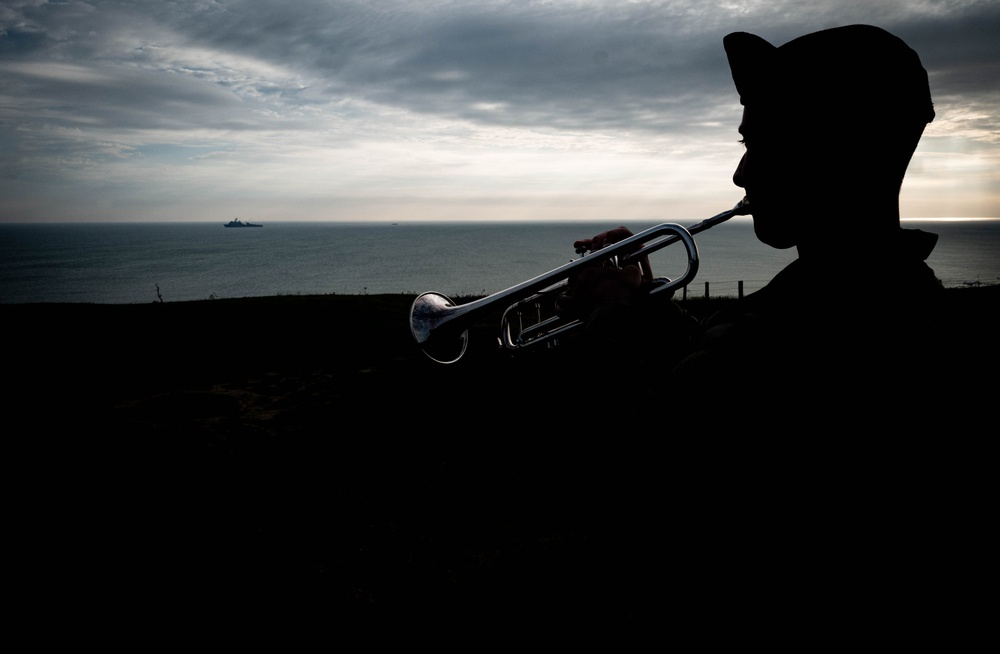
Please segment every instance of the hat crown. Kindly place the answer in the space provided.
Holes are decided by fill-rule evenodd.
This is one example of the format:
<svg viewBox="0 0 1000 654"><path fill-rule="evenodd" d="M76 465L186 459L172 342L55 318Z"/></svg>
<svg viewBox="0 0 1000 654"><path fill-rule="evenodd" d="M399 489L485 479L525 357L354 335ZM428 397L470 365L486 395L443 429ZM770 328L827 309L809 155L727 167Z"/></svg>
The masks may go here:
<svg viewBox="0 0 1000 654"><path fill-rule="evenodd" d="M755 35L743 32L728 34L723 41L734 80L743 104L754 103L822 102L836 106L868 112L882 110L896 114L911 113L930 123L934 115L926 72L917 54L899 38L883 29L868 25L850 25L807 34L778 47Z"/></svg>

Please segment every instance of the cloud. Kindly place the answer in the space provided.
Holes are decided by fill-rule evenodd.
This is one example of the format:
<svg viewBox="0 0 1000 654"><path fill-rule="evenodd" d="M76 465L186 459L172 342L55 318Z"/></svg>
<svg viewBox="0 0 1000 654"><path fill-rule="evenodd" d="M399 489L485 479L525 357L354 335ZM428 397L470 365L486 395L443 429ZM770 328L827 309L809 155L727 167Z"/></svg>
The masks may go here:
<svg viewBox="0 0 1000 654"><path fill-rule="evenodd" d="M681 1L617 3L574 1L529 2L271 0L97 3L12 1L0 8L0 139L9 144L0 163L0 208L4 220L99 217L170 218L181 192L191 217L212 216L223 207L242 201L277 215L301 201L300 217L333 218L349 207L351 217L387 217L390 211L501 202L517 208L571 206L594 204L598 188L607 207L637 201L646 212L667 201L686 208L733 191L728 179L739 153L735 145L739 108L720 41L730 30L754 31L777 45L806 32L852 22L874 22L900 35L920 53L930 74L939 116L922 147L953 151L977 144L983 162L996 160L1000 11L994 2L735 2ZM101 198L95 206L61 200L73 197Z"/></svg>

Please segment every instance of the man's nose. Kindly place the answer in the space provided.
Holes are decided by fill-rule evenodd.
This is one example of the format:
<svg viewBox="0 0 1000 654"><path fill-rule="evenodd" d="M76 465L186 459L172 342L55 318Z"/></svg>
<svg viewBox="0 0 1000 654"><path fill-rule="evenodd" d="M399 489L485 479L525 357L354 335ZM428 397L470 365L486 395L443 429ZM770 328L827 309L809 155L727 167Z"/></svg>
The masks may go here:
<svg viewBox="0 0 1000 654"><path fill-rule="evenodd" d="M744 183L744 170L747 154L744 153L733 175L733 181L736 186L743 188L745 188Z"/></svg>

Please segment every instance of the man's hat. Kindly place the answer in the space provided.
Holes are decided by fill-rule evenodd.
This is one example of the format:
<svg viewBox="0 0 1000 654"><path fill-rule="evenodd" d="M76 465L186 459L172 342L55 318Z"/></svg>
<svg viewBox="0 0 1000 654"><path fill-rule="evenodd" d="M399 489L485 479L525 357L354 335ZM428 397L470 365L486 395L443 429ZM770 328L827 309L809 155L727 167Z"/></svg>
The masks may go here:
<svg viewBox="0 0 1000 654"><path fill-rule="evenodd" d="M866 25L850 25L804 35L777 48L758 36L743 32L731 33L724 38L724 44L735 84L743 105L764 105L776 107L790 104L797 107L827 108L845 119L877 116L908 117L928 123L935 117L926 73L917 54L900 39L882 29Z"/></svg>

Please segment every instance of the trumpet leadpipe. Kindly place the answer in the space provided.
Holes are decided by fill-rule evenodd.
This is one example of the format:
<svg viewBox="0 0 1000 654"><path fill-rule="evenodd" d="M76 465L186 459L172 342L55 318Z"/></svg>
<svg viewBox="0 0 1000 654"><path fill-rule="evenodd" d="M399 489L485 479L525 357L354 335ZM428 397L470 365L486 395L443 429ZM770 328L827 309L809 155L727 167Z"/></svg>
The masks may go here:
<svg viewBox="0 0 1000 654"><path fill-rule="evenodd" d="M749 200L745 197L731 209L718 214L686 228L687 232L692 236L718 225L736 216L750 214ZM670 236L656 243L651 247L647 247L623 257L622 265L633 263L638 259L652 252L677 242L680 238L676 236Z"/></svg>

